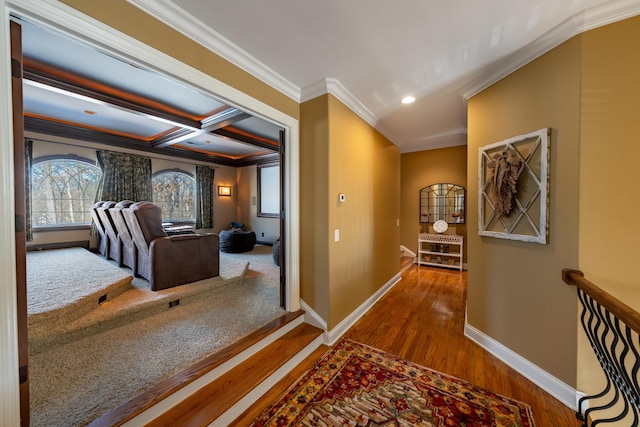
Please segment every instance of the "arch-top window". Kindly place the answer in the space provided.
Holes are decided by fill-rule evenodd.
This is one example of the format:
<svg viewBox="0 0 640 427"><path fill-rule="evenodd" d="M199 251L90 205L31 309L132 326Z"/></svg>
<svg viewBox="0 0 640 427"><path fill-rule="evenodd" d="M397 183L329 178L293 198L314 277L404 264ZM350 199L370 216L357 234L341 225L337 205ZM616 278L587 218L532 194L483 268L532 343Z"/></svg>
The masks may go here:
<svg viewBox="0 0 640 427"><path fill-rule="evenodd" d="M45 158L34 161L31 174L32 196L32 223L34 227L41 226L64 226L84 224L91 224L91 208L94 203L99 182L102 175L101 169L89 160L76 157L64 156L65 157Z"/></svg>
<svg viewBox="0 0 640 427"><path fill-rule="evenodd" d="M195 221L195 179L186 172L175 169L156 173L152 179L153 197L153 202L162 208L163 221Z"/></svg>

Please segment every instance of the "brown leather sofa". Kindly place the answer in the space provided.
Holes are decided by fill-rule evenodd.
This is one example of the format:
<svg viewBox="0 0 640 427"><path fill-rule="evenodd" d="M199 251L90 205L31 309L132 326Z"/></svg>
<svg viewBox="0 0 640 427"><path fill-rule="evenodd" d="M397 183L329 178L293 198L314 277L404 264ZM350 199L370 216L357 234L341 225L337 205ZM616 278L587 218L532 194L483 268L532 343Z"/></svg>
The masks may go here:
<svg viewBox="0 0 640 427"><path fill-rule="evenodd" d="M213 233L199 234L185 234L168 236L162 225L162 213L160 207L150 202L137 202L122 211L137 251L137 273L151 282L151 289L155 291L212 277L219 275L219 236Z"/></svg>

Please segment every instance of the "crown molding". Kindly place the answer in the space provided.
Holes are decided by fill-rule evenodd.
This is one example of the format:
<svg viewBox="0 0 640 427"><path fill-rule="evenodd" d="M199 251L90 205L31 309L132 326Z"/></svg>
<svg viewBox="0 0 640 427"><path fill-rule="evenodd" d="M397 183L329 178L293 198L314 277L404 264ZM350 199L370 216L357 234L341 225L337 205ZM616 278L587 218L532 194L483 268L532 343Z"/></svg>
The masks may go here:
<svg viewBox="0 0 640 427"><path fill-rule="evenodd" d="M582 14L584 18L582 24L578 29L578 33L580 33L603 26L635 16L640 14L640 3L636 0L612 0L601 5L585 10Z"/></svg>
<svg viewBox="0 0 640 427"><path fill-rule="evenodd" d="M450 131L441 133L422 140L408 143L401 146L401 154L427 150L431 150L458 146L467 144L467 128L460 128L458 129L454 129Z"/></svg>
<svg viewBox="0 0 640 427"><path fill-rule="evenodd" d="M377 119L373 113L335 78L327 78L300 89L233 43L173 3L169 0L126 0L131 4L176 30L264 82L300 103L328 93L332 94L360 117L394 143L393 139L382 129L377 125Z"/></svg>
<svg viewBox="0 0 640 427"><path fill-rule="evenodd" d="M326 78L303 88L298 88L277 73L182 9L169 0L126 0L131 4L173 28L298 102L303 102L328 93L332 94L366 122L377 130L397 146L395 138L378 123L378 118L358 99L351 93L336 78ZM471 83L460 90L462 101L466 100L574 36L586 31L640 14L640 5L637 0L613 0L576 14L566 20L525 47L502 61L492 64L477 72L468 79ZM441 141L439 145L447 146L460 144L459 142ZM412 151L418 148L408 147L402 151Z"/></svg>
<svg viewBox="0 0 640 427"><path fill-rule="evenodd" d="M305 102L323 95L330 93L368 124L382 134L386 138L390 140L393 144L398 145L397 140L378 122L378 118L356 97L338 80L334 78L326 78L309 85L301 89L301 98L300 102Z"/></svg>
<svg viewBox="0 0 640 427"><path fill-rule="evenodd" d="M338 80L334 78L325 78L305 87L301 91L301 98L300 102L304 102L329 93L333 95L369 124L376 128L377 117L357 98Z"/></svg>
<svg viewBox="0 0 640 427"><path fill-rule="evenodd" d="M131 4L196 42L267 84L296 101L300 103L300 89L270 68L233 43L169 0L126 0Z"/></svg>
<svg viewBox="0 0 640 427"><path fill-rule="evenodd" d="M590 8L567 19L525 47L507 58L480 71L480 78L474 79L473 83L462 90L462 96L466 100L532 61L573 37L584 32L625 19L635 16L640 14L640 3L636 0L612 0L606 3Z"/></svg>

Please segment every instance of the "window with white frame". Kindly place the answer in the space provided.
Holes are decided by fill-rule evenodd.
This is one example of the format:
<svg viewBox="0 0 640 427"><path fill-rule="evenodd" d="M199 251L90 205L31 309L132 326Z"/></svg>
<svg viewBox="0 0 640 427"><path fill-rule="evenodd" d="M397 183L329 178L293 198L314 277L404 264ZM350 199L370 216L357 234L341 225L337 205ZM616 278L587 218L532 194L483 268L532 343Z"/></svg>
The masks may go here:
<svg viewBox="0 0 640 427"><path fill-rule="evenodd" d="M32 223L33 227L89 225L91 221L91 209L94 204L99 182L103 173L94 161L73 156L60 156L34 159L31 173L32 197Z"/></svg>
<svg viewBox="0 0 640 427"><path fill-rule="evenodd" d="M163 220L176 222L195 221L195 210L196 206L195 191L195 181L194 177L187 173L178 169L159 171L152 177L153 202L161 207Z"/></svg>

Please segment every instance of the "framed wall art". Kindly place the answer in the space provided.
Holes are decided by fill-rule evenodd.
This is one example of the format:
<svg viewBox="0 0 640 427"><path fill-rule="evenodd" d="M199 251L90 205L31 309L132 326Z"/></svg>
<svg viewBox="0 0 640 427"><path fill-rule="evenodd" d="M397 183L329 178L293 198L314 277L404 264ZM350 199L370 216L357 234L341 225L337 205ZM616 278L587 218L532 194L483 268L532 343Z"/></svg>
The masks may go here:
<svg viewBox="0 0 640 427"><path fill-rule="evenodd" d="M479 148L479 235L484 236L544 244L548 243L549 180L550 128L544 128L537 131L515 137Z"/></svg>

